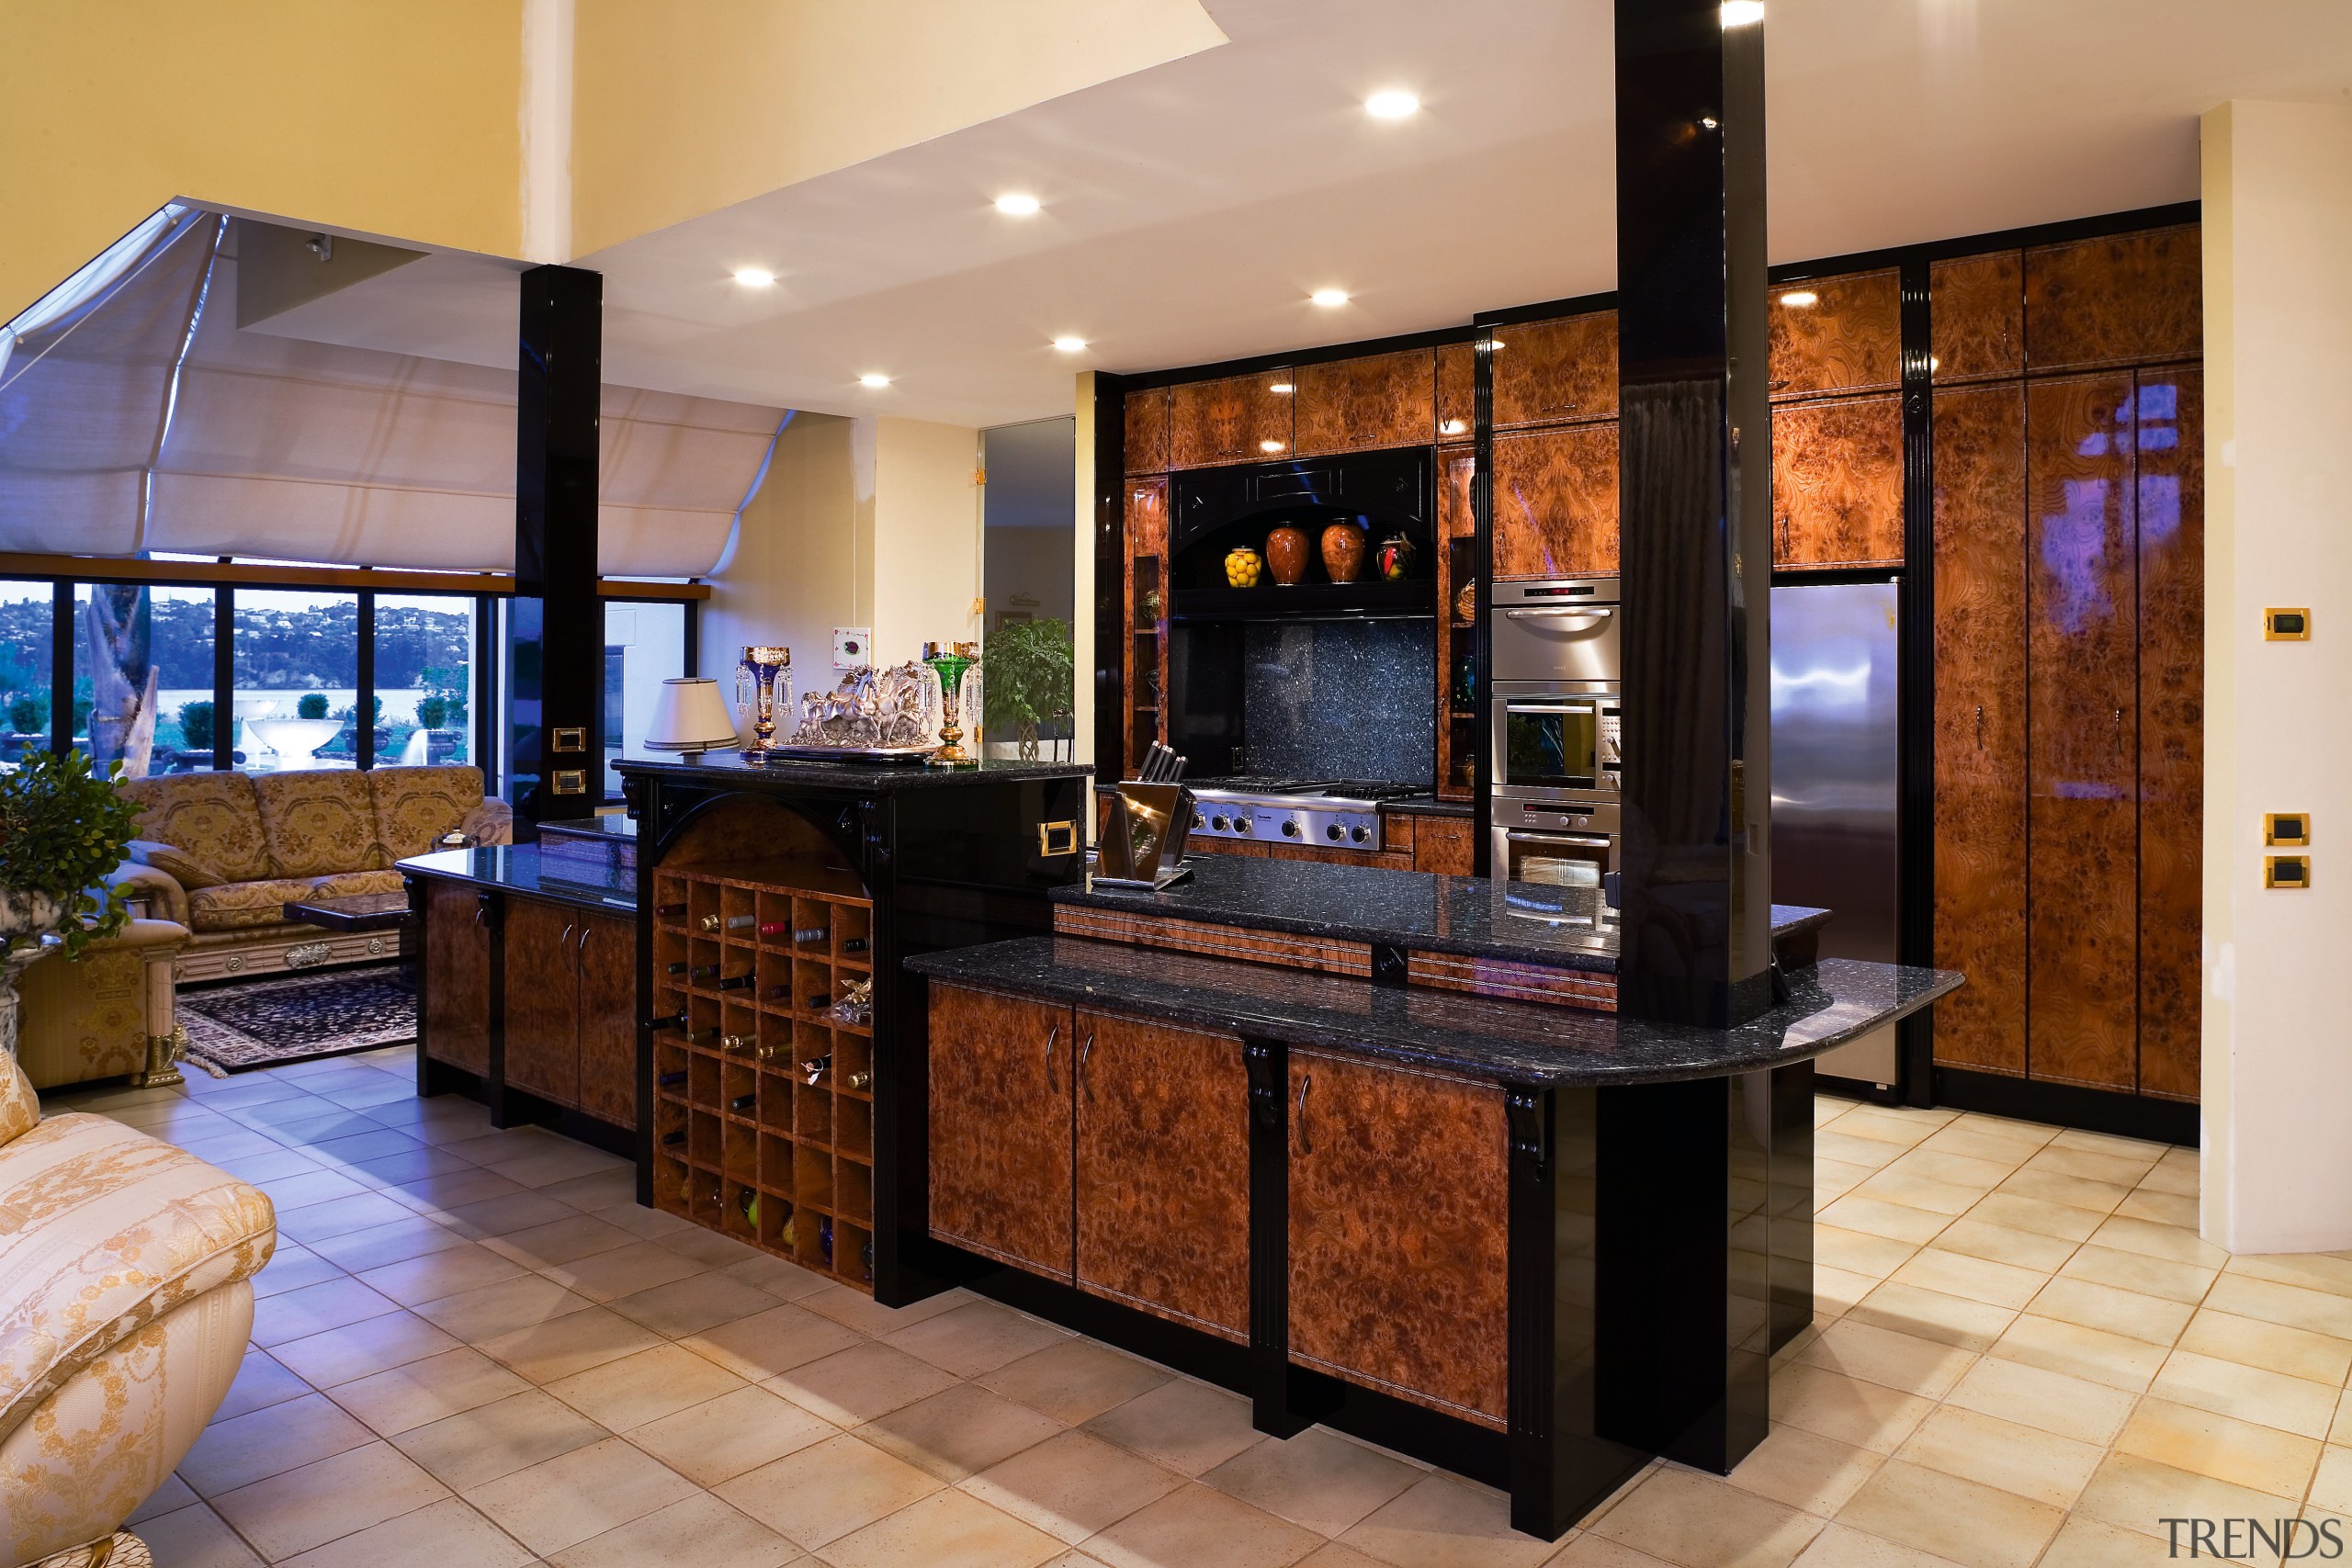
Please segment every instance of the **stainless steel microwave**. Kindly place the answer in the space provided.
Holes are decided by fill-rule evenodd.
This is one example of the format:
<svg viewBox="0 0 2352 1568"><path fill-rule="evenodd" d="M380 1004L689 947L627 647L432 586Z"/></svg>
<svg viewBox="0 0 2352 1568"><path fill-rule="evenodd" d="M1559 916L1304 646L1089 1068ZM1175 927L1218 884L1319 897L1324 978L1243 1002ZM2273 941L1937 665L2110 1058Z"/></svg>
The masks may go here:
<svg viewBox="0 0 2352 1568"><path fill-rule="evenodd" d="M1489 781L1496 796L1538 801L1616 801L1621 766L1620 685L1614 682L1498 682L1490 689L1492 728L1489 739Z"/></svg>
<svg viewBox="0 0 2352 1568"><path fill-rule="evenodd" d="M1498 682L1531 681L1616 682L1623 680L1617 579L1591 578L1496 582L1493 586L1489 622L1491 677Z"/></svg>

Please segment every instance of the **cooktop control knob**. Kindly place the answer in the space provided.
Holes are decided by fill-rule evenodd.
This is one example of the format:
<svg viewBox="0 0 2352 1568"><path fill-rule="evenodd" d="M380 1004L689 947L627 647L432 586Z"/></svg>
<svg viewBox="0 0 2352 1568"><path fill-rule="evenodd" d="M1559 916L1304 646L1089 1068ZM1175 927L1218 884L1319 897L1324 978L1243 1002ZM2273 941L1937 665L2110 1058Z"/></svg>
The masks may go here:
<svg viewBox="0 0 2352 1568"><path fill-rule="evenodd" d="M1212 817L1211 825L1213 831L1226 831L1229 828L1228 819L1221 815Z"/></svg>
<svg viewBox="0 0 2352 1568"><path fill-rule="evenodd" d="M1239 833L1246 834L1251 831L1253 824L1251 818L1245 817L1237 817L1234 823L1235 830Z"/></svg>
<svg viewBox="0 0 2352 1568"><path fill-rule="evenodd" d="M1284 837L1295 838L1299 835L1299 827L1295 820L1285 819L1282 825L1282 831Z"/></svg>
<svg viewBox="0 0 2352 1568"><path fill-rule="evenodd" d="M1350 837L1352 841L1360 844L1368 842L1372 836L1370 829L1363 826L1355 826L1350 831Z"/></svg>
<svg viewBox="0 0 2352 1568"><path fill-rule="evenodd" d="M1327 827L1327 835L1330 840L1337 841L1342 840L1345 836L1345 830L1341 825L1335 822Z"/></svg>

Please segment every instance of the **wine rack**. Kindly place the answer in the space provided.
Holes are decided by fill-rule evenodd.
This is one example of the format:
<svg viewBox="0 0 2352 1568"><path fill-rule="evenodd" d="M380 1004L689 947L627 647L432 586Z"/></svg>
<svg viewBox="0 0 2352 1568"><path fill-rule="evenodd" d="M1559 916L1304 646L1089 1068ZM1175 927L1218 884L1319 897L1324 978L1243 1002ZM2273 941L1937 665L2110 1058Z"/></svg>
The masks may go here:
<svg viewBox="0 0 2352 1568"><path fill-rule="evenodd" d="M656 1020L684 1019L653 1030L653 1187L657 1206L865 1291L872 1291L874 1123L872 1022L848 1023L832 1011L848 986L873 978L872 906L848 877L806 867L813 887L729 877L699 867L662 868L653 874L651 1013ZM806 1063L826 1063L813 1077Z"/></svg>

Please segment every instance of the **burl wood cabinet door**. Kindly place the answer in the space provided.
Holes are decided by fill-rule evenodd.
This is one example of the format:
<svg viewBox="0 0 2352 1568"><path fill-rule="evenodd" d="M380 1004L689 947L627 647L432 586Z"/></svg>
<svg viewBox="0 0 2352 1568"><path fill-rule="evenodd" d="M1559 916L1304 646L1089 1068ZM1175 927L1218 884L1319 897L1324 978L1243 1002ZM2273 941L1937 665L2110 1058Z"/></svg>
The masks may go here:
<svg viewBox="0 0 2352 1568"><path fill-rule="evenodd" d="M2010 382L1938 391L1933 403L1935 571L1935 964L1964 972L1968 984L1936 1005L1934 1058L1944 1065L2023 1076L2026 1071L2027 649L2025 395L2021 383Z"/></svg>
<svg viewBox="0 0 2352 1568"><path fill-rule="evenodd" d="M1498 1424L1506 1416L1507 1311L1507 1149L1502 1092L1497 1088L1295 1050L1290 1063L1289 1337L1294 1357L1413 1400Z"/></svg>
<svg viewBox="0 0 2352 1568"><path fill-rule="evenodd" d="M638 1120L638 1056L635 925L628 919L588 913L574 938L579 969L579 1107L589 1114L618 1126L634 1128Z"/></svg>
<svg viewBox="0 0 2352 1568"><path fill-rule="evenodd" d="M1276 459L1291 454L1294 434L1295 378L1289 369L1280 369L1250 376L1182 385L1172 389L1170 407L1170 467L1184 468Z"/></svg>
<svg viewBox="0 0 2352 1568"><path fill-rule="evenodd" d="M424 912L424 998L425 1044L428 1056L486 1077L490 1066L490 935L476 888L435 878L426 881Z"/></svg>
<svg viewBox="0 0 2352 1568"><path fill-rule="evenodd" d="M2036 381L2027 390L2030 778L2029 939L2030 1076L2129 1091L2136 1088L2138 659L2137 541L2132 453L2133 380L2125 374Z"/></svg>
<svg viewBox="0 0 2352 1568"><path fill-rule="evenodd" d="M1423 349L1299 367L1295 375L1296 451L1303 456L1428 445L1435 438L1435 366L1433 351Z"/></svg>
<svg viewBox="0 0 2352 1568"><path fill-rule="evenodd" d="M1076 1280L1080 1288L1245 1343L1249 1334L1249 1088L1238 1039L1082 1010L1077 1012L1076 1166Z"/></svg>
<svg viewBox="0 0 2352 1568"><path fill-rule="evenodd" d="M2143 1094L2195 1100L2200 1092L2201 966L2202 685L2204 635L2202 392L2200 370L2185 368L2140 372L2136 384L2135 491L2139 604L2139 1088Z"/></svg>
<svg viewBox="0 0 2352 1568"><path fill-rule="evenodd" d="M1774 556L1776 565L1797 567L1900 564L1904 558L1901 400L1897 394L1779 406L1772 410Z"/></svg>
<svg viewBox="0 0 2352 1568"><path fill-rule="evenodd" d="M1619 456L1617 425L1608 423L1495 436L1493 443L1494 577L1505 581L1615 573L1619 569Z"/></svg>
<svg viewBox="0 0 2352 1568"><path fill-rule="evenodd" d="M1769 309L1768 390L1773 398L1894 389L1900 384L1901 364L1899 277L1894 268L1808 281L1773 289Z"/></svg>
<svg viewBox="0 0 2352 1568"><path fill-rule="evenodd" d="M2005 251L1935 263L1930 266L1931 373L1939 383L1994 377L2016 377L2024 371L2023 256L2019 251Z"/></svg>
<svg viewBox="0 0 2352 1568"><path fill-rule="evenodd" d="M1435 352L1437 437L1440 441L1468 438L1474 434L1475 409L1475 349L1469 343L1441 345Z"/></svg>
<svg viewBox="0 0 2352 1568"><path fill-rule="evenodd" d="M2199 226L2188 225L2029 250L2025 254L2025 339L2030 367L2037 372L2197 357L2201 354L2201 244Z"/></svg>
<svg viewBox="0 0 2352 1568"><path fill-rule="evenodd" d="M1618 346L1616 316L1611 311L1495 328L1492 421L1496 428L1610 417L1618 412Z"/></svg>
<svg viewBox="0 0 2352 1568"><path fill-rule="evenodd" d="M1153 474L1164 472L1170 467L1170 389L1164 388L1130 393L1124 400L1125 429L1125 469L1129 474Z"/></svg>
<svg viewBox="0 0 2352 1568"><path fill-rule="evenodd" d="M580 916L560 907L526 899L509 899L503 933L504 1083L567 1106L579 1105L579 976L574 944Z"/></svg>
<svg viewBox="0 0 2352 1568"><path fill-rule="evenodd" d="M1474 874L1473 823L1465 818L1424 816L1416 822L1413 869L1424 873L1465 876Z"/></svg>
<svg viewBox="0 0 2352 1568"><path fill-rule="evenodd" d="M1072 1280L1072 1021L1070 1009L933 983L931 988L929 1041L930 1228L934 1236L1063 1280Z"/></svg>

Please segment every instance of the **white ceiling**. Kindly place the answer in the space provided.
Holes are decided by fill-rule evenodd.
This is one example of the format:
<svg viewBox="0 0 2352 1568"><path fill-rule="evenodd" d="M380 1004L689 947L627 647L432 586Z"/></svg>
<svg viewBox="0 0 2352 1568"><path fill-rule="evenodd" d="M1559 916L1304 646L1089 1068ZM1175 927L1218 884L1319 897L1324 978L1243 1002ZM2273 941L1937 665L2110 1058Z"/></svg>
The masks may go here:
<svg viewBox="0 0 2352 1568"><path fill-rule="evenodd" d="M1477 310L1605 289L1614 285L1609 0L1204 0L1230 43L762 197L581 259L605 276L605 379L622 384L840 413L879 412L982 426L1069 412L1075 369L1140 370L1458 324ZM2225 97L2352 100L2352 4L2313 0L1770 0L1768 28L1771 254L1778 263L2189 199L2198 194L2196 116ZM514 267L476 257L436 255L272 319L265 330L486 363L512 362ZM1402 123L1370 121L1361 98L1391 85L1419 92L1425 110ZM1010 188L1034 192L1046 207L1026 220L997 215L990 198ZM772 269L776 287L750 291L730 281L741 265ZM1306 296L1324 285L1350 290L1348 306L1322 310ZM1047 346L1064 333L1091 340L1076 356ZM880 392L855 384L869 370L895 378Z"/></svg>

